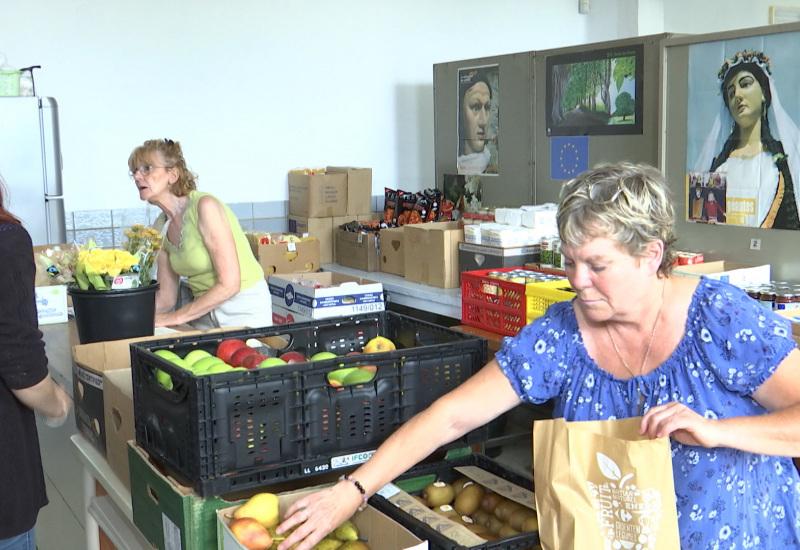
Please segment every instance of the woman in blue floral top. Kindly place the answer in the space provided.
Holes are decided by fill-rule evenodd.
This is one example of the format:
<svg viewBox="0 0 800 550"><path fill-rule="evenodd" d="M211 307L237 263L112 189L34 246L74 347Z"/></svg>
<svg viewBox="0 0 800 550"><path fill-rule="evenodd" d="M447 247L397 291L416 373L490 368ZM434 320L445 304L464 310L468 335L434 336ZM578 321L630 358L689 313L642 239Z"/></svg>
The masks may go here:
<svg viewBox="0 0 800 550"><path fill-rule="evenodd" d="M640 430L653 438L670 436L682 550L750 548L783 549L800 547L800 479L790 457L800 455L800 360L788 322L766 310L739 288L715 280L676 276L671 273L675 252L674 213L665 179L650 166L622 164L594 168L563 186L557 217L565 268L577 298L556 304L513 338L505 338L501 350L481 371L397 430L352 476L359 485L348 480L299 500L288 511L282 530L301 525L278 548L282 550L305 538L297 550L305 550L354 512L361 501L360 488L367 497L445 443L523 402L541 403L553 399L555 416L571 421L618 419L643 415Z"/></svg>

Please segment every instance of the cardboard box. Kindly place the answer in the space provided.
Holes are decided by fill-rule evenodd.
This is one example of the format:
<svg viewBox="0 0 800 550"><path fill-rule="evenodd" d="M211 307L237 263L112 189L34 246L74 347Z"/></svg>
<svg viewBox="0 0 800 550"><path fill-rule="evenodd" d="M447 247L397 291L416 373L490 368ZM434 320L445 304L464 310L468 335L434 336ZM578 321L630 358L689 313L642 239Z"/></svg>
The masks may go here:
<svg viewBox="0 0 800 550"><path fill-rule="evenodd" d="M420 539L398 523L373 507L369 506L362 511L357 513L352 517L352 521L358 529L360 538L366 541L370 548L377 550L428 550L428 543ZM229 527L231 517L238 505L217 511L218 550L247 550L235 537ZM325 486L318 486L297 491L278 494L280 517L283 518L286 510L290 505L310 492Z"/></svg>
<svg viewBox="0 0 800 550"><path fill-rule="evenodd" d="M320 264L331 263L334 261L334 231L335 229L333 217L311 218L292 215L288 215L288 224L289 232L301 235L308 235L316 237L319 242L320 252L320 256L319 260Z"/></svg>
<svg viewBox="0 0 800 550"><path fill-rule="evenodd" d="M66 323L68 320L68 297L66 285L48 285L35 287L35 294L38 322L39 325L43 325L59 323Z"/></svg>
<svg viewBox="0 0 800 550"><path fill-rule="evenodd" d="M408 224L404 226L405 246L405 280L442 288L458 288L460 284L460 274L458 262L458 243L463 241L463 230L461 222L437 222L417 224Z"/></svg>
<svg viewBox="0 0 800 550"><path fill-rule="evenodd" d="M336 245L336 263L343 266L368 272L378 271L380 260L379 255L377 234L373 232L365 233L360 232L358 233L337 229L335 233Z"/></svg>
<svg viewBox="0 0 800 550"><path fill-rule="evenodd" d="M104 415L106 431L106 454L108 463L112 470L129 490L131 490L128 455L128 440L135 440L135 433L131 368L103 372L103 381Z"/></svg>
<svg viewBox="0 0 800 550"><path fill-rule="evenodd" d="M273 302L273 306L277 306L313 319L318 319L365 313L385 311L385 303L382 284L360 278L329 272L284 274L271 275L268 280ZM314 288L295 282L301 279L317 283L323 288Z"/></svg>
<svg viewBox="0 0 800 550"><path fill-rule="evenodd" d="M243 498L232 498L228 500L224 497L201 498L189 488L162 472L144 449L130 441L127 446L130 474L130 478L137 481L131 486L131 500L134 524L153 547L162 550L188 550L217 548L217 527L216 510L227 507L245 502Z"/></svg>
<svg viewBox="0 0 800 550"><path fill-rule="evenodd" d="M727 261L711 261L692 265L678 266L673 269L673 273L679 275L700 276L704 275L710 278L727 282L742 288L750 286L769 283L771 279L771 266L768 264L756 266L756 265L731 262Z"/></svg>
<svg viewBox="0 0 800 550"><path fill-rule="evenodd" d="M342 167L333 167L329 166L325 168L328 174L335 173L345 173L347 177L347 205L346 214L351 215L366 214L371 212L372 192L372 168Z"/></svg>
<svg viewBox="0 0 800 550"><path fill-rule="evenodd" d="M266 276L278 273L294 273L319 271L321 264L321 248L319 240L309 240L309 241L269 244L256 244L254 252Z"/></svg>
<svg viewBox="0 0 800 550"><path fill-rule="evenodd" d="M506 248L487 245L466 243L462 242L459 246L459 268L460 272L479 270L522 266L527 263L539 261L539 246L531 246L511 248Z"/></svg>
<svg viewBox="0 0 800 550"><path fill-rule="evenodd" d="M340 216L347 214L347 173L316 174L312 175L292 172L288 175L289 195L289 214L309 218Z"/></svg>
<svg viewBox="0 0 800 550"><path fill-rule="evenodd" d="M389 273L403 277L405 274L405 238L404 227L391 228L381 229L379 233L379 253L380 257L379 268L381 272Z"/></svg>
<svg viewBox="0 0 800 550"><path fill-rule="evenodd" d="M273 325L284 325L297 322L312 321L313 319L296 312L291 311L285 308L278 306L273 303L272 306L272 313Z"/></svg>
<svg viewBox="0 0 800 550"><path fill-rule="evenodd" d="M106 433L104 391L104 373L115 370L130 369L130 343L164 338L163 334L136 338L74 345L72 349L73 365L73 396L76 427L102 454L106 455ZM184 335L217 332L224 329L216 329L207 331L191 331L183 332Z"/></svg>

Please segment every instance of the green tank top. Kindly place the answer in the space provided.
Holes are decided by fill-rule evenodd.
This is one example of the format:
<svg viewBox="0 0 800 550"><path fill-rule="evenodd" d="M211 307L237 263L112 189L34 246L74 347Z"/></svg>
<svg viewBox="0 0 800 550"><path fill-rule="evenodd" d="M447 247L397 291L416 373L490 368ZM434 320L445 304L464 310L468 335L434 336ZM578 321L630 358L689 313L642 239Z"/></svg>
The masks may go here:
<svg viewBox="0 0 800 550"><path fill-rule="evenodd" d="M175 273L186 278L194 296L199 297L217 283L217 277L209 254L203 242L198 225L198 203L200 198L210 194L194 190L189 193L187 207L184 213L180 246L176 247L168 239L164 239L164 248L169 254L170 265ZM264 272L254 255L238 220L228 206L222 202L233 234L239 260L241 279L240 291L249 288L264 278ZM156 221L155 226L160 229L164 226L165 218L163 212Z"/></svg>

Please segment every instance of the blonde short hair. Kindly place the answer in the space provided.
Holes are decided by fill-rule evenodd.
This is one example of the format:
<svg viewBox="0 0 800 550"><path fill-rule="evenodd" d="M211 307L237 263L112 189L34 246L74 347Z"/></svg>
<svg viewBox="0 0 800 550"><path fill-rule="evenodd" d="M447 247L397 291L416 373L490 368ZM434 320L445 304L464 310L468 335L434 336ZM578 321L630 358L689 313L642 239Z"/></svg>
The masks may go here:
<svg viewBox="0 0 800 550"><path fill-rule="evenodd" d="M674 245L676 241L675 216L668 184L662 173L650 165L621 163L599 165L564 184L561 190L557 218L559 234L563 242L573 246L581 246L593 238L602 237L611 239L623 250L634 256L643 256L648 245L659 240L663 242L664 252L658 274L666 276L671 273L675 255Z"/></svg>

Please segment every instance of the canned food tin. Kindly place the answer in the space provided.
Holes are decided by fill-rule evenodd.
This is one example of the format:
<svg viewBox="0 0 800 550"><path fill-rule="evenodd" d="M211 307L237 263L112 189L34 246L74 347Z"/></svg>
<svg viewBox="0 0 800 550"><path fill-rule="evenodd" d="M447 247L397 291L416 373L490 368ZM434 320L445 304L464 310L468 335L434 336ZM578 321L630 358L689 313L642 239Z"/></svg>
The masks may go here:
<svg viewBox="0 0 800 550"><path fill-rule="evenodd" d="M557 236L548 236L542 238L540 242L540 262L543 267L554 267L554 261L555 245L558 238Z"/></svg>

